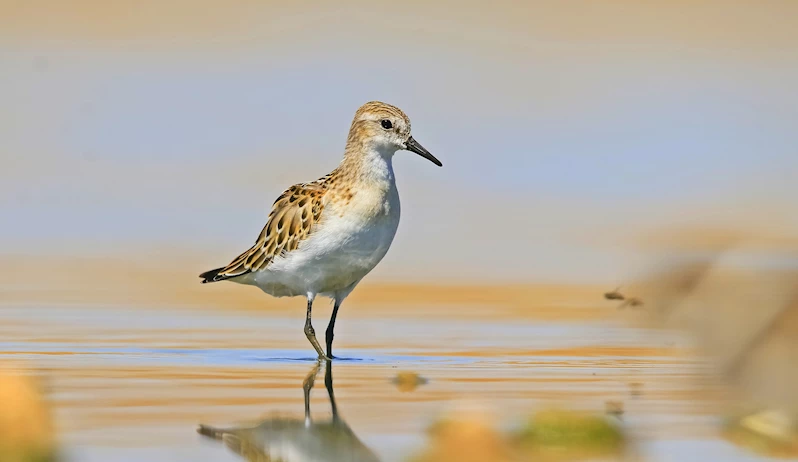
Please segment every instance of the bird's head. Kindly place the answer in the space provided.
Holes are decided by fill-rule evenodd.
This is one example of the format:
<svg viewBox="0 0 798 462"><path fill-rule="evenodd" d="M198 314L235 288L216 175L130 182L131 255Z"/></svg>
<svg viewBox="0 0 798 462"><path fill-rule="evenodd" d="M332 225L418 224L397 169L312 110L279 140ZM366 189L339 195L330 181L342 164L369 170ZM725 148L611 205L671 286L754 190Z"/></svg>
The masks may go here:
<svg viewBox="0 0 798 462"><path fill-rule="evenodd" d="M365 104L357 110L349 133L348 150L376 151L388 155L392 155L399 150L407 150L415 153L429 160L437 165L442 167L442 163L414 139L411 135L411 122L405 113L397 107L377 101L373 101Z"/></svg>

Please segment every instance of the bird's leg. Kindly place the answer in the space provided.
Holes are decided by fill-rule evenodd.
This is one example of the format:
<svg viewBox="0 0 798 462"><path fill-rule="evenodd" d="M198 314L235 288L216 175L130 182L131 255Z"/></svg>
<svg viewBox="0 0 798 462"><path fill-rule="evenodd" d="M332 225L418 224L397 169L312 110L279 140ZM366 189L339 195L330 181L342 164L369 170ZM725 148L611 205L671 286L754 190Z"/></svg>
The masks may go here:
<svg viewBox="0 0 798 462"><path fill-rule="evenodd" d="M338 312L340 305L340 301L336 300L328 326L326 332L325 339L326 337L327 356L331 359L335 358L332 353L332 346L334 335L334 328Z"/></svg>
<svg viewBox="0 0 798 462"><path fill-rule="evenodd" d="M332 361L328 361L326 365L325 380L325 387L328 393L331 405L332 417L334 422L339 421L337 405L335 400L333 388L332 365Z"/></svg>
<svg viewBox="0 0 798 462"><path fill-rule="evenodd" d="M303 382L304 401L305 409L305 425L309 426L311 422L310 409L310 392L313 387L316 377L320 369L321 362L317 361L315 365L311 371L307 375Z"/></svg>
<svg viewBox="0 0 798 462"><path fill-rule="evenodd" d="M313 301L313 297L308 297L307 311L305 324L304 328L304 332L306 336L318 354L318 359L329 359L325 355L318 342L315 335L315 331L311 323L311 314Z"/></svg>

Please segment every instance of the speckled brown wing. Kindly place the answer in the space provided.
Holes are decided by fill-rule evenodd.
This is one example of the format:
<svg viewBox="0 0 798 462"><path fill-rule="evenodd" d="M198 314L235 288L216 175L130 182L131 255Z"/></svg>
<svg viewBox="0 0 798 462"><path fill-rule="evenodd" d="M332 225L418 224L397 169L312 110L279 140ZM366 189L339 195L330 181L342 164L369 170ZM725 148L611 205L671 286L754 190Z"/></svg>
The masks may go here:
<svg viewBox="0 0 798 462"><path fill-rule="evenodd" d="M200 275L203 283L219 281L236 277L266 268L277 256L282 256L296 249L302 241L310 235L321 217L323 206L324 184L314 183L294 185L283 193L274 203L266 224L254 245L235 259L227 266L206 272Z"/></svg>

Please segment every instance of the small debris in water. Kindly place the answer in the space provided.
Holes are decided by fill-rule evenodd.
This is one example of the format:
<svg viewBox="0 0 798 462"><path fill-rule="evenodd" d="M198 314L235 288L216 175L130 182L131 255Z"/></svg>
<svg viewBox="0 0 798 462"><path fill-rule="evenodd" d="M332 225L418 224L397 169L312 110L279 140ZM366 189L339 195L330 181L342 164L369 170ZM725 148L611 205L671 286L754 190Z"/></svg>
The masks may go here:
<svg viewBox="0 0 798 462"><path fill-rule="evenodd" d="M643 392L643 383L639 382L631 382L630 384L629 382L630 394L631 396L636 397L642 396Z"/></svg>
<svg viewBox="0 0 798 462"><path fill-rule="evenodd" d="M605 413L614 417L620 419L624 412L624 405L622 401L605 401Z"/></svg>
<svg viewBox="0 0 798 462"><path fill-rule="evenodd" d="M400 372L392 379L392 383L396 385L401 392L410 392L414 390L419 386L428 383L428 380L413 372Z"/></svg>
<svg viewBox="0 0 798 462"><path fill-rule="evenodd" d="M619 287L614 290L615 291L607 292L604 295L605 299L610 300L623 300L626 298L619 292L620 288L621 287Z"/></svg>
<svg viewBox="0 0 798 462"><path fill-rule="evenodd" d="M614 290L609 292L604 293L604 298L608 300L614 300L623 301L618 307L618 309L622 309L628 306L635 308L640 307L644 305L643 301L639 298L635 297L627 297L620 292L620 286Z"/></svg>
<svg viewBox="0 0 798 462"><path fill-rule="evenodd" d="M629 306L634 308L638 308L643 306L644 304L642 300L638 298L634 297L633 297L626 299L619 307L619 309Z"/></svg>

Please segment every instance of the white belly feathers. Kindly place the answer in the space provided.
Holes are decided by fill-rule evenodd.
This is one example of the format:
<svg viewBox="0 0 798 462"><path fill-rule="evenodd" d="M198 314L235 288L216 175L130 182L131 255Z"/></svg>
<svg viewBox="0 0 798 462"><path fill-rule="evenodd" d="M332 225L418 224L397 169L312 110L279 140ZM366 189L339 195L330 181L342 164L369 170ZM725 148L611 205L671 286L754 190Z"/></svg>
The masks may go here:
<svg viewBox="0 0 798 462"><path fill-rule="evenodd" d="M399 196L394 185L387 191L369 194L360 192L346 208L346 213L331 204L324 211L325 218L308 238L295 250L283 257L277 257L265 270L250 274L238 282L256 285L265 292L277 297L314 294L333 296L346 296L362 278L378 264L388 251L397 230L400 214Z"/></svg>

